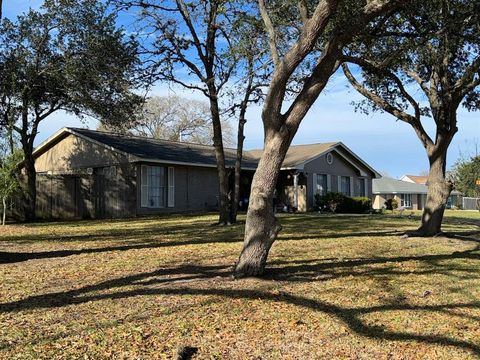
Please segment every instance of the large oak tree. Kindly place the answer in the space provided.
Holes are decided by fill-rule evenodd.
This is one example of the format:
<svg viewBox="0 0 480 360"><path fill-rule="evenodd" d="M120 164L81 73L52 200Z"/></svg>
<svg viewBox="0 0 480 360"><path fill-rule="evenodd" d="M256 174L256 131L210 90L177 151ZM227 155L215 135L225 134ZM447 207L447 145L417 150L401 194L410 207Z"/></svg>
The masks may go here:
<svg viewBox="0 0 480 360"><path fill-rule="evenodd" d="M393 17L382 19L372 25L367 35L361 38L360 42L346 51L345 61L358 65L362 71L362 79L352 73L346 62L343 66L344 72L355 89L365 96L368 102L363 104L363 110L380 110L388 113L411 126L425 149L429 161L428 192L420 227L409 235L432 236L440 233L445 207L453 185L446 177L446 165L448 148L458 129L457 111L462 106L469 110L478 110L480 106L480 3L476 1L442 0L428 0L420 2L416 2ZM435 129L433 133L428 132L425 125L427 121L432 121Z"/></svg>
<svg viewBox="0 0 480 360"><path fill-rule="evenodd" d="M274 69L262 113L264 132L264 149L253 180L245 230L244 245L234 272L237 277L259 275L263 273L270 248L274 242L281 227L273 212L273 194L283 160L301 122L326 85L329 79L340 66L343 48L351 42L354 37L364 31L369 23L381 15L394 13L397 8L409 1L343 1L323 0L315 2L304 1L292 2L258 0L259 10L269 36L269 46ZM289 104L284 103L289 83L303 65L307 69L298 93Z"/></svg>

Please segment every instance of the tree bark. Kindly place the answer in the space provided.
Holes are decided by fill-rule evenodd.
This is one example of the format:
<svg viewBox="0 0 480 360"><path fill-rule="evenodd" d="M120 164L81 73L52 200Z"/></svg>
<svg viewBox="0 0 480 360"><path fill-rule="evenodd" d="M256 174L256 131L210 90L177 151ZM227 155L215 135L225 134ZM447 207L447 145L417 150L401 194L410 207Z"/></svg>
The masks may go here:
<svg viewBox="0 0 480 360"><path fill-rule="evenodd" d="M252 181L252 185L245 229L244 245L238 261L235 267L235 278L263 275L269 251L277 236L281 228L279 221L275 218L273 208L273 196L281 166L291 141L291 137L287 134L286 126L282 126L281 131L275 133L265 141L264 151Z"/></svg>
<svg viewBox="0 0 480 360"><path fill-rule="evenodd" d="M237 156L235 160L235 183L233 192L233 196L231 216L231 222L234 223L237 221L238 208L238 204L240 201L240 181L242 173L243 144L245 137L243 134L243 130L246 122L245 117L240 117L240 121L238 123L237 146Z"/></svg>
<svg viewBox="0 0 480 360"><path fill-rule="evenodd" d="M27 177L26 186L24 193L24 213L25 221L28 222L34 221L36 218L36 179L35 162L33 156L30 154L25 154L24 165Z"/></svg>
<svg viewBox="0 0 480 360"><path fill-rule="evenodd" d="M442 145L437 145L435 150L429 155L429 161L430 165L429 174L427 182L428 189L426 201L422 216L422 224L414 234L417 236L434 236L440 233L445 209L447 202L453 187L451 183L447 181L445 177L446 173L446 159L448 146Z"/></svg>
<svg viewBox="0 0 480 360"><path fill-rule="evenodd" d="M210 89L210 107L212 119L213 131L213 140L217 165L217 169L219 185L219 225L226 225L230 224L229 200L228 197L228 175L225 164L225 159L222 135L220 116L217 93L212 85Z"/></svg>
<svg viewBox="0 0 480 360"><path fill-rule="evenodd" d="M240 202L240 189L241 173L241 169L243 154L243 145L245 137L244 134L244 126L246 122L245 113L246 107L241 109L239 120L237 138L237 147L235 167L234 182L234 191L233 198L231 206L231 222L235 223L237 219L239 200Z"/></svg>

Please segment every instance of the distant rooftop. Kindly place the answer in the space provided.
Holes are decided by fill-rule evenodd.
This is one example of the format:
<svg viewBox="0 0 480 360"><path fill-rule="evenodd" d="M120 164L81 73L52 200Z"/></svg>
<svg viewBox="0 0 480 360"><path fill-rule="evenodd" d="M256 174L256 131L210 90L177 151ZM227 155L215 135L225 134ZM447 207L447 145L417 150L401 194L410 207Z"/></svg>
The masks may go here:
<svg viewBox="0 0 480 360"><path fill-rule="evenodd" d="M400 179L404 181L409 181L413 182L417 184L426 184L429 177L425 176L409 175L405 175Z"/></svg>
<svg viewBox="0 0 480 360"><path fill-rule="evenodd" d="M372 190L373 194L427 194L428 190L428 186L407 181L399 180L391 178L385 177L377 179L373 179L372 184ZM460 195L459 191L452 191L452 195Z"/></svg>
<svg viewBox="0 0 480 360"><path fill-rule="evenodd" d="M418 184L386 177L383 177L379 179L374 179L372 185L372 192L375 194L399 194L403 193L408 194L427 194L428 188L426 185Z"/></svg>

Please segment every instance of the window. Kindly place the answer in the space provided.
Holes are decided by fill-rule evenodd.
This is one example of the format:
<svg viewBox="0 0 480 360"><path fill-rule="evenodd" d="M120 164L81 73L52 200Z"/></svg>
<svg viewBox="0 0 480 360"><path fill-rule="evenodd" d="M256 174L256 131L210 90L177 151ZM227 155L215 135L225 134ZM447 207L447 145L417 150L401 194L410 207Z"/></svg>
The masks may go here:
<svg viewBox="0 0 480 360"><path fill-rule="evenodd" d="M400 206L406 208L410 208L412 206L411 203L411 194L401 194L400 199L401 197L401 201Z"/></svg>
<svg viewBox="0 0 480 360"><path fill-rule="evenodd" d="M331 165L333 162L333 157L332 153L328 153L326 156L326 162Z"/></svg>
<svg viewBox="0 0 480 360"><path fill-rule="evenodd" d="M357 195L365 197L367 196L366 189L366 179L362 178L360 179L359 180L359 194Z"/></svg>
<svg viewBox="0 0 480 360"><path fill-rule="evenodd" d="M142 182L141 189L141 206L151 208L158 208L165 207L166 199L166 172L164 167L155 166L151 166L141 165L141 178Z"/></svg>
<svg viewBox="0 0 480 360"><path fill-rule="evenodd" d="M340 192L347 196L351 196L351 188L350 186L351 182L350 177L345 176L341 176L340 179Z"/></svg>
<svg viewBox="0 0 480 360"><path fill-rule="evenodd" d="M168 167L168 207L174 207L174 201L175 197L174 196L175 192L174 181L174 167Z"/></svg>
<svg viewBox="0 0 480 360"><path fill-rule="evenodd" d="M322 195L320 196L326 195L327 191L328 191L327 176L326 174L318 174L316 175L316 179L315 194L316 194Z"/></svg>

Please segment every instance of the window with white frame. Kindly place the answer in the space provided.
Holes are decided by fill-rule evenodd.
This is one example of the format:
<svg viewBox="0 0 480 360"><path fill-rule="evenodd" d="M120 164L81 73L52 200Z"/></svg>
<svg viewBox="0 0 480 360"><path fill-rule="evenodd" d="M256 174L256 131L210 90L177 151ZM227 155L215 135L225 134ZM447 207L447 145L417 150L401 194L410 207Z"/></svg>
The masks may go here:
<svg viewBox="0 0 480 360"><path fill-rule="evenodd" d="M346 176L341 176L340 179L340 192L347 196L351 196L351 188L350 181L351 181L350 177Z"/></svg>
<svg viewBox="0 0 480 360"><path fill-rule="evenodd" d="M321 196L326 195L326 194L328 191L327 179L327 175L325 174L317 174L316 177L316 182L315 193L321 195Z"/></svg>
<svg viewBox="0 0 480 360"><path fill-rule="evenodd" d="M400 198L401 200L400 206L406 208L410 208L412 206L411 199L411 194L401 194Z"/></svg>
<svg viewBox="0 0 480 360"><path fill-rule="evenodd" d="M166 167L142 165L141 168L141 206L151 208L161 208L166 206Z"/></svg>

